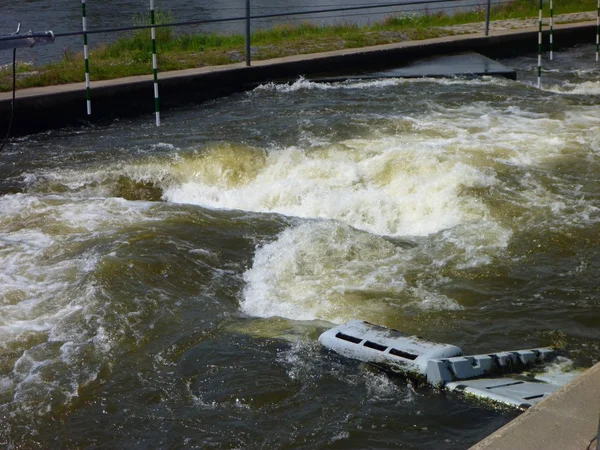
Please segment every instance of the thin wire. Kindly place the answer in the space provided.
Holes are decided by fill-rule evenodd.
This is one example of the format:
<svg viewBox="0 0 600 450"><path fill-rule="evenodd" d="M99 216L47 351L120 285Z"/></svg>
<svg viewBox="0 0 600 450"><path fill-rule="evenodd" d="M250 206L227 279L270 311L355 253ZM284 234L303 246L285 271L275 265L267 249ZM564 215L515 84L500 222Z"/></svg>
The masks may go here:
<svg viewBox="0 0 600 450"><path fill-rule="evenodd" d="M355 7L348 7L322 10L302 11L298 11L286 13L278 13L250 16L250 20L255 20L282 17L300 15L316 14L334 12L353 11L367 9L376 9L403 6L459 2L465 1L463 0L423 0L421 1L415 1L407 3L394 3ZM248 19L245 15L240 17L236 17L220 19L212 19L180 22L164 24L156 24L155 28L164 27L171 27L217 23L223 22L244 21ZM150 24L137 26L91 30L86 31L90 34L125 31L131 31L151 28ZM55 33L55 37L77 36L82 34L82 31L73 32Z"/></svg>
<svg viewBox="0 0 600 450"><path fill-rule="evenodd" d="M13 75L12 79L13 83L12 93L11 112L10 120L8 126L6 135L0 148L0 152L2 152L8 141L12 127L15 109L16 87L16 47L13 50L13 62L12 67L13 71Z"/></svg>
<svg viewBox="0 0 600 450"><path fill-rule="evenodd" d="M480 2L473 3L462 4L458 6L441 6L434 8L420 8L408 9L404 11L401 11L401 13L412 14L410 13L421 12L426 11L435 12L446 9L451 9L468 8L480 5ZM333 18L340 18L360 16L372 16L382 14L374 12L370 13L369 12L365 13L352 13L337 15L331 15L314 18L314 20L321 20ZM264 20L256 20L255 23L268 23L271 21L263 19ZM303 18L290 18L286 21L295 21L304 20ZM502 4L502 2L493 2L490 4L495 5Z"/></svg>
<svg viewBox="0 0 600 450"><path fill-rule="evenodd" d="M393 3L363 6L336 8L330 9L303 11L298 11L286 13L278 13L250 16L249 20L255 20L302 15L329 13L334 12L353 11L371 9L377 9L406 6L421 5L444 3L462 2L465 0L422 0L405 3ZM245 16L219 19L208 19L192 21L188 21L153 25L158 28L197 25L226 22L244 21L249 18ZM152 27L151 25L134 26L113 28L109 28L94 30L86 30L87 35L94 34L148 29ZM83 34L83 31L71 32L55 33L54 36L59 37L78 36ZM15 36L2 36L0 40L13 40L23 38ZM44 35L42 33L33 33L31 36L35 37ZM377 13L366 13L366 15L372 15Z"/></svg>

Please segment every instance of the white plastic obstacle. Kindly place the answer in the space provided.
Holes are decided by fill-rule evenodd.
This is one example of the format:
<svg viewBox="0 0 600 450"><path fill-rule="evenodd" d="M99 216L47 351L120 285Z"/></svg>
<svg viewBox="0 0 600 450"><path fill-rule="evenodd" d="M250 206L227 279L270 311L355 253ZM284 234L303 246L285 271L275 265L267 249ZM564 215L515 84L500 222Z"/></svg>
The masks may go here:
<svg viewBox="0 0 600 450"><path fill-rule="evenodd" d="M370 363L402 375L424 381L437 388L460 391L482 398L524 408L537 403L561 387L533 378L511 378L503 375L529 369L535 365L547 362L554 358L555 352L548 348L539 348L464 356L461 349L453 345L426 341L416 336L407 336L399 331L379 326L360 320L354 320L324 332L318 339L322 345L346 357Z"/></svg>

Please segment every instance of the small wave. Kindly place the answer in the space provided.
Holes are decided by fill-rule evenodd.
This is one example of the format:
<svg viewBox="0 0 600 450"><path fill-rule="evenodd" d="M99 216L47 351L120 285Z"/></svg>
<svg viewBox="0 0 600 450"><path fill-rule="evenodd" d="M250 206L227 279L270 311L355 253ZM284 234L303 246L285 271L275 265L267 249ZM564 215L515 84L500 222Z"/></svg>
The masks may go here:
<svg viewBox="0 0 600 450"><path fill-rule="evenodd" d="M417 250L400 249L381 237L359 231L342 224L330 221L312 221L283 232L275 242L265 245L257 250L252 268L245 273L244 278L247 284L241 306L243 312L256 317L282 317L297 320L323 320L338 323L358 317L383 323L401 307L416 307L424 309L456 309L460 306L453 300L422 284L413 286L407 283L404 275L407 270L415 265Z"/></svg>
<svg viewBox="0 0 600 450"><path fill-rule="evenodd" d="M302 90L322 90L371 89L386 88L392 86L423 83L437 84L442 86L469 84L470 85L506 85L509 80L486 76L474 78L460 77L438 78L425 77L419 78L401 78L389 77L373 79L374 80L356 78L338 82L316 81L311 81L303 77L290 84L282 83L268 83L260 85L254 91L274 91L284 93L290 93Z"/></svg>
<svg viewBox="0 0 600 450"><path fill-rule="evenodd" d="M40 416L48 410L66 405L78 395L79 389L99 377L105 360L112 350L113 336L103 325L107 312L100 287L88 279L96 271L102 254L99 243L107 234L110 242L114 241L114 228L138 222L143 218L150 204L116 199L73 200L56 196L43 196L26 194L0 196L0 348L5 358L0 363L3 375L0 379L0 396L4 400L0 405L0 413Z"/></svg>
<svg viewBox="0 0 600 450"><path fill-rule="evenodd" d="M572 83L567 81L560 85L542 86L543 90L546 91L566 95L596 95L600 94L600 82L596 81L588 81L581 83Z"/></svg>
<svg viewBox="0 0 600 450"><path fill-rule="evenodd" d="M481 214L483 205L462 194L464 186L486 186L494 183L494 179L471 166L444 158L442 149L435 141L406 143L392 137L379 140L355 140L310 152L295 147L272 151L253 159L251 164L246 164L243 152L235 163L231 163L226 150L223 158L218 150L206 163L204 158L189 167L190 176L179 185L174 184L164 190L164 198L170 202L195 204L210 208L239 209L260 212L272 212L304 218L336 219L358 228L382 235L425 235L449 228ZM236 169L241 164L244 171Z"/></svg>

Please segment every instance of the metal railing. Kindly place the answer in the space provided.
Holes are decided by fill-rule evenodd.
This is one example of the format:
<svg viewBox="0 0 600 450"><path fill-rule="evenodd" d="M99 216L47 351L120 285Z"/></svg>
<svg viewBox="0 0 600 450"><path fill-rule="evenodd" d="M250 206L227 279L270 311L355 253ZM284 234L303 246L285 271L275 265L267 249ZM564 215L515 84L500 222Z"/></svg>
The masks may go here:
<svg viewBox="0 0 600 450"><path fill-rule="evenodd" d="M164 27L177 27L232 22L245 22L245 33L247 42L250 43L251 27L251 21L289 17L306 16L315 16L320 14L370 10L417 6L463 3L463 7L467 6L474 7L481 6L481 2L468 5L464 5L465 0L417 0L406 2L383 3L370 5L365 5L296 11L251 15L251 0L245 0L245 15L225 18L182 21L159 24L139 25L120 27L60 32L53 33L55 38L74 36L81 36L93 34L121 32ZM486 14L485 35L489 35L489 27L491 4L491 0L486 0ZM3 41L22 40L24 35L9 35L0 37Z"/></svg>
<svg viewBox="0 0 600 450"><path fill-rule="evenodd" d="M0 36L0 50L6 48L31 47L36 43L49 43L58 38L73 36L83 36L86 73L86 86L87 108L88 115L91 114L89 75L87 59L87 36L92 34L111 33L148 29L152 29L153 49L153 60L156 124L160 124L158 105L158 77L157 79L155 32L155 28L178 27L233 22L245 22L245 59L247 67L251 65L251 26L253 21L262 21L280 18L290 18L312 16L323 14L339 13L396 8L413 8L406 10L412 13L418 11L427 14L430 5L435 5L444 9L449 7L476 8L481 8L483 0L475 0L479 3L465 4L465 0L419 0L339 7L304 10L288 11L282 13L252 14L251 9L251 0L245 0L245 15L225 18L215 19L192 20L157 24L154 19L154 0L150 0L151 23L147 25L132 25L134 26L94 29L87 29L86 22L86 0L81 0L83 25L82 30L75 31L57 32L48 31L36 33L30 32L22 35L17 33ZM490 12L492 5L492 0L485 0L485 36L489 35ZM506 0L498 0L493 4L501 4ZM414 6L423 6L423 9L415 9Z"/></svg>

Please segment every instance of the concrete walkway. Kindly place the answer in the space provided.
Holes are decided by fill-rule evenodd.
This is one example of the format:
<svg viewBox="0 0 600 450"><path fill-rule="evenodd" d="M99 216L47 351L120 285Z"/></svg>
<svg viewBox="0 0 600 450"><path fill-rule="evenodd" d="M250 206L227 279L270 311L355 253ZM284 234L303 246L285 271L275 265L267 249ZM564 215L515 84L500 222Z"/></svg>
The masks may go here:
<svg viewBox="0 0 600 450"><path fill-rule="evenodd" d="M600 448L594 438L598 437L600 420L600 362L574 380L497 431L471 448L473 450L595 450Z"/></svg>

